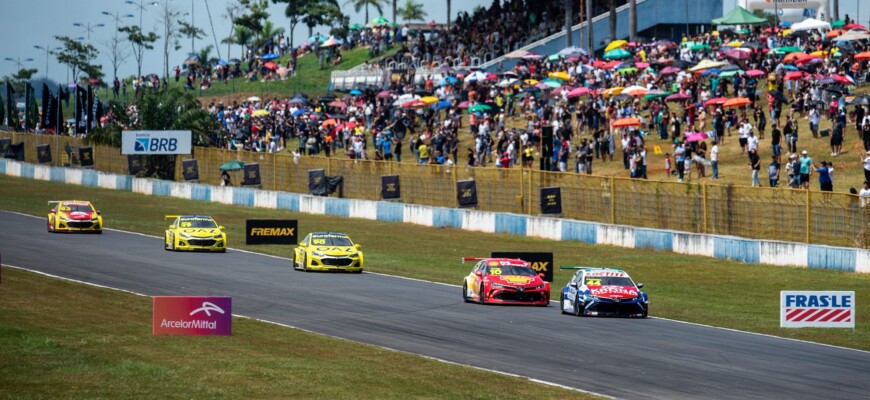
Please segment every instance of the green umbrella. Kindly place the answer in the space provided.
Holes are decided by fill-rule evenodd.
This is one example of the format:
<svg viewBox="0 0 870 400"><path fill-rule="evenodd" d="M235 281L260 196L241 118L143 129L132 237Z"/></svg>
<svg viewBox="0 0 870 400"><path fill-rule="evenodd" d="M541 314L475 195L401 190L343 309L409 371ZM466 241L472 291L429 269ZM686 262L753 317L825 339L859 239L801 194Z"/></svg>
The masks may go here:
<svg viewBox="0 0 870 400"><path fill-rule="evenodd" d="M644 97L645 100L650 100L658 98L665 97L670 96L668 95L672 94L666 91L656 90L652 90L647 93Z"/></svg>
<svg viewBox="0 0 870 400"><path fill-rule="evenodd" d="M375 26L384 25L388 24L389 22L390 21L381 16L376 18L371 21L371 24Z"/></svg>
<svg viewBox="0 0 870 400"><path fill-rule="evenodd" d="M777 54L788 54L797 52L801 52L801 49L794 46L786 46L782 47L779 47L773 50Z"/></svg>
<svg viewBox="0 0 870 400"><path fill-rule="evenodd" d="M842 28L845 24L845 20L838 20L831 23L832 28Z"/></svg>
<svg viewBox="0 0 870 400"><path fill-rule="evenodd" d="M615 49L604 54L603 58L607 60L625 59L631 57L631 53L621 48Z"/></svg>
<svg viewBox="0 0 870 400"><path fill-rule="evenodd" d="M487 105L483 104L478 104L468 108L468 112L470 113L482 111L490 111L491 107Z"/></svg>
<svg viewBox="0 0 870 400"><path fill-rule="evenodd" d="M696 44L690 47L691 52L692 51L709 50L712 48L709 45L705 44Z"/></svg>
<svg viewBox="0 0 870 400"><path fill-rule="evenodd" d="M234 171L243 169L244 165L245 165L244 162L237 160L233 161L230 161L220 166L219 169L223 171Z"/></svg>
<svg viewBox="0 0 870 400"><path fill-rule="evenodd" d="M552 88L556 88L562 86L563 82L561 80L554 78L547 78L542 81L542 83Z"/></svg>
<svg viewBox="0 0 870 400"><path fill-rule="evenodd" d="M720 75L720 77L730 77L736 75L741 75L745 72L741 70L733 70L731 71L722 72Z"/></svg>
<svg viewBox="0 0 870 400"><path fill-rule="evenodd" d="M559 54L553 54L548 57L548 60L552 61L556 61L559 60L560 56Z"/></svg>
<svg viewBox="0 0 870 400"><path fill-rule="evenodd" d="M361 29L365 27L364 25L357 23L355 23L349 26L350 31L351 30L356 30Z"/></svg>
<svg viewBox="0 0 870 400"><path fill-rule="evenodd" d="M749 30L745 29L740 29L735 32L739 34L748 35L750 33Z"/></svg>
<svg viewBox="0 0 870 400"><path fill-rule="evenodd" d="M399 27L400 25L398 23L392 22L388 24L391 27Z"/></svg>
<svg viewBox="0 0 870 400"><path fill-rule="evenodd" d="M634 67L630 67L626 68L622 68L617 71L621 74L624 74L636 72L638 71L638 69Z"/></svg>

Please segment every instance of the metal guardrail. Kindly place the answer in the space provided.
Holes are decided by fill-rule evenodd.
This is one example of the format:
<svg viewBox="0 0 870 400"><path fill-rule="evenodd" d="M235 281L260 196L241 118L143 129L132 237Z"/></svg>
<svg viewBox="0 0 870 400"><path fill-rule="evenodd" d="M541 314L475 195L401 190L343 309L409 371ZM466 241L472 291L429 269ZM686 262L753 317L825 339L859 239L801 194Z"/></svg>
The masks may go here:
<svg viewBox="0 0 870 400"><path fill-rule="evenodd" d="M344 176L344 197L372 200L380 200L382 175L399 175L402 199L406 203L457 208L456 181L472 179L476 182L480 210L535 215L540 214L541 188L560 187L564 218L650 228L849 247L870 248L870 208L860 207L858 196L841 193L700 183L683 183L585 175L514 168L506 169L415 164L315 156L295 157L287 152L274 154L196 147L193 154L197 160L201 183L219 184L221 164L233 160L259 164L263 189L302 193L308 193L308 169L324 169L329 176ZM25 161L36 161L36 144L50 143L54 154L65 145L82 146L81 138L0 132L0 137L11 137L14 143L25 142ZM116 147L94 146L95 170L121 174L127 174L127 160ZM192 156L177 156L175 179L182 180L181 161ZM62 158L54 157L51 165L63 166ZM241 177L235 176L232 181L239 182Z"/></svg>

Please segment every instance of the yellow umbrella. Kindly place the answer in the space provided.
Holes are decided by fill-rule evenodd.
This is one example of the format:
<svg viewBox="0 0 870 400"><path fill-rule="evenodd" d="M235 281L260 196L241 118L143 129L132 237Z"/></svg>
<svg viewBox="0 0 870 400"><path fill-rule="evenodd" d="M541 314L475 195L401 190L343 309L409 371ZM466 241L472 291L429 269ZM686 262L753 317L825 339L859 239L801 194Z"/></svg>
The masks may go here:
<svg viewBox="0 0 870 400"><path fill-rule="evenodd" d="M547 75L550 77L563 80L565 81L569 80L569 76L567 72L561 71L557 71L559 72L551 72Z"/></svg>
<svg viewBox="0 0 870 400"><path fill-rule="evenodd" d="M733 41L729 43L728 42L727 46L734 47L739 47L744 43L740 41Z"/></svg>
<svg viewBox="0 0 870 400"><path fill-rule="evenodd" d="M625 40L615 40L610 43L605 49L605 53L615 49L618 49L627 46L628 42Z"/></svg>
<svg viewBox="0 0 870 400"><path fill-rule="evenodd" d="M527 79L523 81L529 85L536 85L541 82L534 79Z"/></svg>
<svg viewBox="0 0 870 400"><path fill-rule="evenodd" d="M827 51L816 51L809 54L816 56L823 57L827 58L829 56L829 52Z"/></svg>
<svg viewBox="0 0 870 400"><path fill-rule="evenodd" d="M261 109L254 111L252 115L255 117L269 116L269 112L266 110L264 109Z"/></svg>
<svg viewBox="0 0 870 400"><path fill-rule="evenodd" d="M604 96L607 98L620 94L621 94L624 89L624 87L614 87L608 89L604 91Z"/></svg>
<svg viewBox="0 0 870 400"><path fill-rule="evenodd" d="M438 102L438 98L433 96L428 96L420 98L420 102L421 101L427 104L433 104L437 102Z"/></svg>

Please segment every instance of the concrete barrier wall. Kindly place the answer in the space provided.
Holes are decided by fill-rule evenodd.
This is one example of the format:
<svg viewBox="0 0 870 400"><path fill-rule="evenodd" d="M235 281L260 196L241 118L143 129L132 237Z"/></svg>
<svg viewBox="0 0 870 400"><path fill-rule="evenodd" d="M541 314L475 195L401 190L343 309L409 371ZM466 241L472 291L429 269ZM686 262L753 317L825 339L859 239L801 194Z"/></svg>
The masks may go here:
<svg viewBox="0 0 870 400"><path fill-rule="evenodd" d="M506 234L634 248L645 248L745 262L864 273L870 273L870 250L740 238L605 224L564 219L407 204L391 202L322 197L249 188L212 186L198 183L174 182L101 173L91 170L35 165L0 158L0 173L11 176L133 192L147 195L166 196L244 206L286 210L294 212L416 224L437 227L449 227L472 231Z"/></svg>

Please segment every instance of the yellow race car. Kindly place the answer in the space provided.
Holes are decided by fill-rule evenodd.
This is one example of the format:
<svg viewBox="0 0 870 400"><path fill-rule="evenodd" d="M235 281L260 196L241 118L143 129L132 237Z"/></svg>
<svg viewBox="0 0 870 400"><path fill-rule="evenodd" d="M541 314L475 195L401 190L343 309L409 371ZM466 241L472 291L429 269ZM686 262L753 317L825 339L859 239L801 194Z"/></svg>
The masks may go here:
<svg viewBox="0 0 870 400"><path fill-rule="evenodd" d="M102 233L103 221L99 211L94 208L90 202L86 201L68 200L64 201L49 201L48 205L53 206L47 216L47 228L48 232L79 232L94 233L98 234Z"/></svg>
<svg viewBox="0 0 870 400"><path fill-rule="evenodd" d="M173 222L165 232L165 250L170 251L200 251L225 252L227 247L227 241L223 226L218 226L216 222L210 216L192 215L168 215L164 218L173 220Z"/></svg>
<svg viewBox="0 0 870 400"><path fill-rule="evenodd" d="M364 264L364 254L360 251L361 245L353 243L346 234L333 232L314 232L307 235L294 250L293 268L297 270L312 271L344 271L358 273L362 272Z"/></svg>

